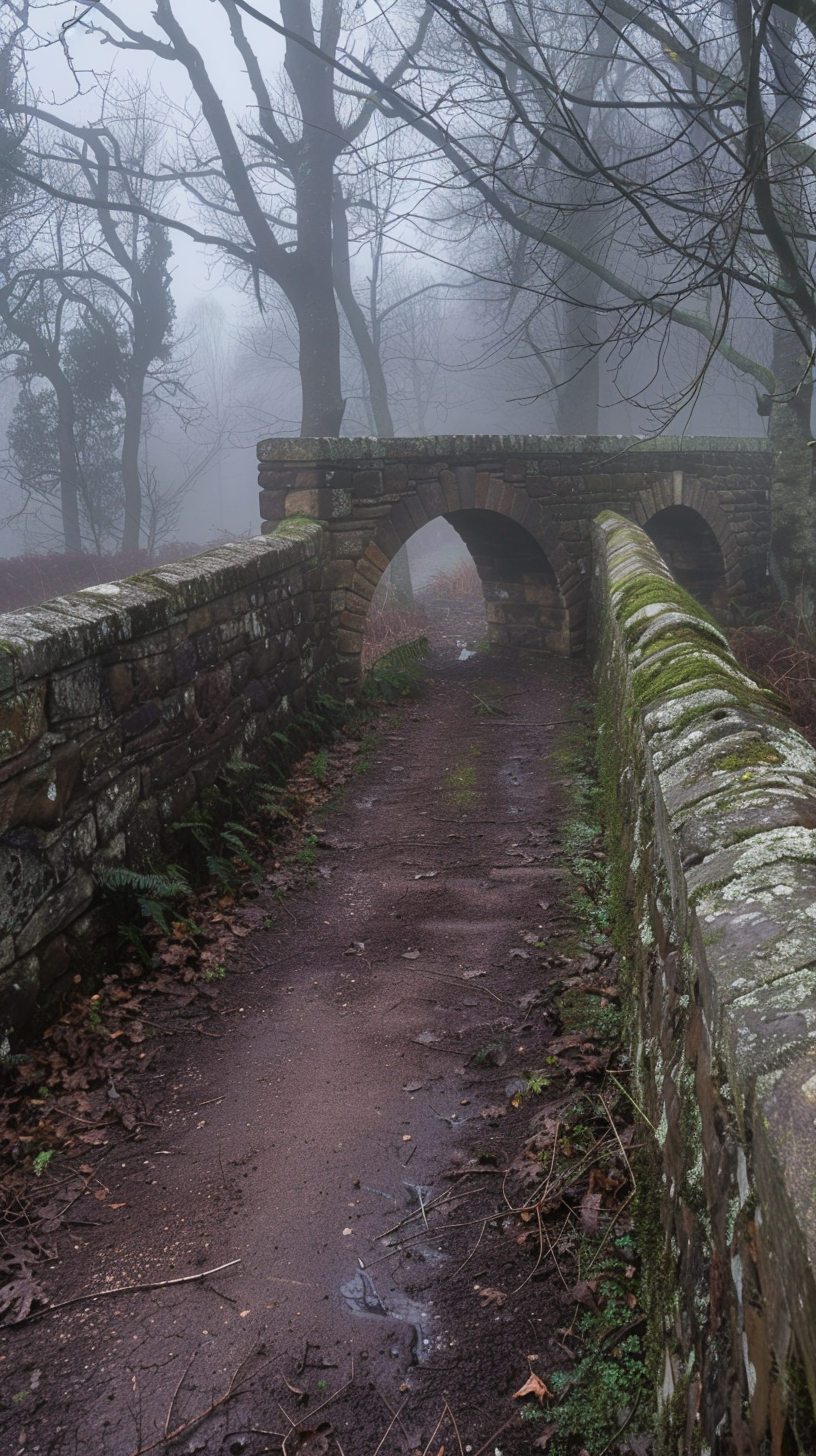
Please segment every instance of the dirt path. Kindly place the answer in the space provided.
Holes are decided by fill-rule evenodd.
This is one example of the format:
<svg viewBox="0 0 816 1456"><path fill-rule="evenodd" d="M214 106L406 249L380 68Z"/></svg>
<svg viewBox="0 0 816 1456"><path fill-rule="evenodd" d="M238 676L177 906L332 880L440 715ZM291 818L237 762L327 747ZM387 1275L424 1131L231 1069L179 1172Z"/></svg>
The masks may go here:
<svg viewBox="0 0 816 1456"><path fill-rule="evenodd" d="M502 1171L523 1140L527 1104L515 1113L507 1085L542 1061L554 1027L545 1010L553 974L531 943L560 929L559 829L567 810L558 778L559 725L585 714L586 673L557 659L511 660L508 655L437 667L419 703L401 705L379 738L369 767L325 818L314 884L245 941L209 1020L182 1023L145 1079L151 1123L142 1140L117 1145L104 1166L105 1203L83 1198L44 1281L51 1301L233 1265L199 1282L97 1298L2 1332L0 1448L4 1452L126 1456L164 1448L164 1436L181 1428L174 1451L257 1455L286 1445L285 1456L362 1456L457 1449L454 1417L464 1451L530 1452L535 1432L517 1421L491 1440L515 1409L508 1398L529 1373L563 1358L559 1275L550 1257L538 1264L501 1217ZM478 698L507 712L477 716Z"/></svg>

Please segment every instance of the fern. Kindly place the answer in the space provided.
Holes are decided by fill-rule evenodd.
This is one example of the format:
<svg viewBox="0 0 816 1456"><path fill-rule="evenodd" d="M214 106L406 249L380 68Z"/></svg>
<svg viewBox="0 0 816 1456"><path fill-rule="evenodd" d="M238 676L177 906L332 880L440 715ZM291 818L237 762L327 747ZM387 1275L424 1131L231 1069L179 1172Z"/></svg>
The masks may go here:
<svg viewBox="0 0 816 1456"><path fill-rule="evenodd" d="M418 687L422 677L421 662L430 655L431 650L427 637L423 635L413 641L396 646L375 662L366 675L363 689L365 697L390 701L410 696Z"/></svg>
<svg viewBox="0 0 816 1456"><path fill-rule="evenodd" d="M103 887L112 890L128 890L140 896L149 896L154 899L164 899L171 900L182 894L191 894L191 888L182 871L177 866L168 866L169 873L144 873L122 866L111 866L99 872L97 876L98 883Z"/></svg>
<svg viewBox="0 0 816 1456"><path fill-rule="evenodd" d="M191 894L191 886L182 871L176 865L169 865L166 875L158 872L146 873L137 871L124 866L111 866L97 873L98 884L112 892L134 897L143 920L155 922L165 933L169 930L168 915L174 902L179 898ZM126 931L138 941L137 934L131 926L121 926L122 930Z"/></svg>

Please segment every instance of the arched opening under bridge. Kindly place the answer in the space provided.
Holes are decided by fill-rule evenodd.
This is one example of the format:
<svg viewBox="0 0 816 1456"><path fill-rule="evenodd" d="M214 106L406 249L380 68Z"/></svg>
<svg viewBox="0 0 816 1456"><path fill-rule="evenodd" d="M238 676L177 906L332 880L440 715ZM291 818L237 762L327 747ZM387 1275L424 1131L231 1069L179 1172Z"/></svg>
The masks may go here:
<svg viewBox="0 0 816 1456"><path fill-rule="evenodd" d="M726 606L728 601L726 564L723 551L713 529L698 511L686 505L674 504L659 511L643 524L643 528L662 555L676 581L705 606Z"/></svg>
<svg viewBox="0 0 816 1456"><path fill-rule="evenodd" d="M364 667L379 651L425 632L449 656L453 649L462 649L466 656L484 638L493 644L564 653L569 651L570 629L567 609L555 571L543 547L528 530L501 512L467 507L436 517L407 537L414 589L411 601L406 600L398 572L392 570L393 555L377 588L367 615L363 651Z"/></svg>

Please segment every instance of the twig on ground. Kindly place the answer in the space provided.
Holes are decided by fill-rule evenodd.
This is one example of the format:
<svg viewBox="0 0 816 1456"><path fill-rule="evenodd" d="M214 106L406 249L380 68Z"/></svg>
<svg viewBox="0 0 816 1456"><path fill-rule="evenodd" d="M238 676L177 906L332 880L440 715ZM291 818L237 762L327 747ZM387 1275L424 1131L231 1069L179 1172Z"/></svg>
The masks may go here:
<svg viewBox="0 0 816 1456"><path fill-rule="evenodd" d="M481 1242L486 1227L490 1218L484 1218L481 1229L476 1242L473 1248L462 1263L453 1273L450 1277L455 1278L466 1266L474 1256Z"/></svg>
<svg viewBox="0 0 816 1456"><path fill-rule="evenodd" d="M445 1404L449 1417L453 1426L457 1441L459 1450L459 1456L464 1456L463 1445L456 1420L452 1410L448 1402L446 1400Z"/></svg>
<svg viewBox="0 0 816 1456"><path fill-rule="evenodd" d="M159 1447L177 1439L191 1430L229 1400L233 1394L239 1377L251 1356L251 1353L240 1363L232 1377L226 1391L223 1395L215 1399L203 1410L171 1431L165 1430L164 1434L146 1446L140 1445L131 1452L128 1456L145 1456Z"/></svg>
<svg viewBox="0 0 816 1456"><path fill-rule="evenodd" d="M47 1314L78 1304L101 1298L136 1292L143 1292L200 1281L211 1275L233 1267L242 1262L240 1258L210 1269L198 1273L171 1279L147 1282L88 1292L57 1303L48 1305L30 1314L23 1320L17 1322L18 1326L30 1322Z"/></svg>
<svg viewBox="0 0 816 1456"><path fill-rule="evenodd" d="M495 1431L493 1433L488 1440L473 1453L473 1456L482 1456L493 1444L498 1437L515 1422L518 1420L518 1413L514 1411L514 1414Z"/></svg>
<svg viewBox="0 0 816 1456"><path fill-rule="evenodd" d="M445 1408L443 1407L442 1415L440 1417L422 1453L422 1456L426 1456L429 1451L440 1428L445 1418Z"/></svg>
<svg viewBox="0 0 816 1456"><path fill-rule="evenodd" d="M164 1437L166 1441L169 1437L169 1432L173 1409L180 1390L183 1383L197 1356L197 1349L192 1356L179 1379L172 1395L165 1420L164 1429Z"/></svg>

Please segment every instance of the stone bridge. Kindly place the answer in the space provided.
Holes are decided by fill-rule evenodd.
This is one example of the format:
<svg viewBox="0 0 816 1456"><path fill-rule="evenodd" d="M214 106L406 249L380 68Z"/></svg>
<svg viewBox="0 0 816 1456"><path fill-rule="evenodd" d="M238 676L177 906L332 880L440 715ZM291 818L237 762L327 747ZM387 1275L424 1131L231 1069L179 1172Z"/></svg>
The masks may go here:
<svg viewBox="0 0 816 1456"><path fill-rule="evenodd" d="M720 630L671 576L655 545L697 597L720 603L765 586L771 456L763 442L455 437L422 441L270 441L260 446L264 535L0 618L0 1060L24 1045L32 1024L55 1015L79 978L102 973L110 957L111 916L97 892L112 868L160 865L178 826L236 758L268 764L268 745L319 693L356 680L367 605L390 558L417 529L441 514L460 532L480 569L493 640L575 651L584 644L591 580L600 707L599 762L607 815L610 879L631 966L625 989L634 1092L650 1133L646 1202L659 1201L665 1241L654 1241L655 1333L662 1342L662 1403L681 1435L672 1449L812 1455L816 1384L816 753L779 711L779 702L740 668Z"/></svg>
<svg viewBox="0 0 816 1456"><path fill-rule="evenodd" d="M440 515L458 531L474 560L483 586L490 639L495 642L574 653L585 646L590 575L591 523L600 511L611 509L645 528L679 582L705 603L723 606L738 596L760 592L766 585L770 539L771 452L765 440L692 437L644 440L633 437L459 436L419 438L267 439L258 445L261 516L267 533L286 517L312 517L328 523L330 559L324 584L332 590L336 646L353 681L356 677L367 609L381 575L400 547L420 528Z"/></svg>

